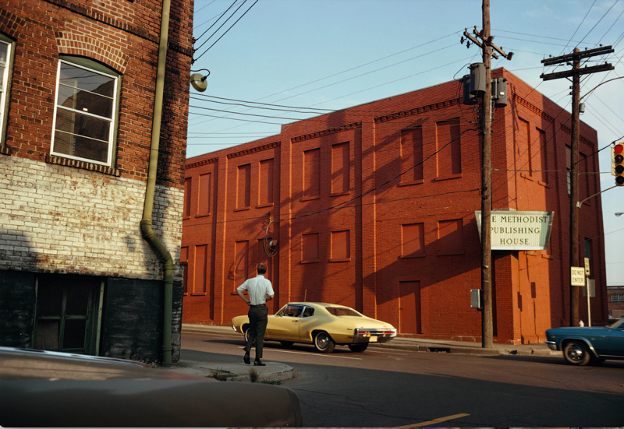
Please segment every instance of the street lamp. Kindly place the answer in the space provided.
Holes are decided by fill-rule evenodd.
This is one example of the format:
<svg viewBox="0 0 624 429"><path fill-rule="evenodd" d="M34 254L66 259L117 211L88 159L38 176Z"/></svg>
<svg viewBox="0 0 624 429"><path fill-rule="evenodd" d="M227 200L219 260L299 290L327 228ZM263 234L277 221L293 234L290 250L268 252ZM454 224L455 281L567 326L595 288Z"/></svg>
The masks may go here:
<svg viewBox="0 0 624 429"><path fill-rule="evenodd" d="M207 88L207 84L206 80L209 75L210 75L210 71L207 69L196 70L198 71L204 70L208 72L208 74L204 76L200 73L193 73L190 78L190 82L193 87L193 88L199 92L204 92Z"/></svg>

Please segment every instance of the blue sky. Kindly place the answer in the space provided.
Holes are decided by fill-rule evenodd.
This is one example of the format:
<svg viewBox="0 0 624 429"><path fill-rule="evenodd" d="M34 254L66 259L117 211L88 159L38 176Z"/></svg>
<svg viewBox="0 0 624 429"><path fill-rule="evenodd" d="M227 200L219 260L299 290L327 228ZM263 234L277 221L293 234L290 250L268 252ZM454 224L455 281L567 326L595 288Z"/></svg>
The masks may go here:
<svg viewBox="0 0 624 429"><path fill-rule="evenodd" d="M468 49L458 41L465 28L482 27L481 0L237 0L195 0L194 32L196 53L192 70L209 69L208 89L201 94L191 89L188 158L280 133L280 125L314 116L325 109L336 110L412 91L458 78L467 73L467 64L480 61L480 50L473 46ZM569 53L576 47L592 49L601 45L613 45L615 52L606 58L593 57L588 65L609 62L616 67L614 71L593 74L581 81L581 97L604 81L624 76L624 0L491 0L491 26L495 44L514 54L512 60L493 60L493 68L504 67L570 112L569 81L562 79L543 82L539 74L555 71L553 67L543 68L540 60ZM602 84L584 99L586 110L581 119L598 131L600 149L617 139L624 142L624 78ZM624 186L602 193L608 285L624 285L624 216L616 217L615 212L624 212ZM613 187L614 180L610 173L610 150L599 152L602 190ZM288 106L284 111L245 107L232 100ZM570 68L564 65L558 71Z"/></svg>

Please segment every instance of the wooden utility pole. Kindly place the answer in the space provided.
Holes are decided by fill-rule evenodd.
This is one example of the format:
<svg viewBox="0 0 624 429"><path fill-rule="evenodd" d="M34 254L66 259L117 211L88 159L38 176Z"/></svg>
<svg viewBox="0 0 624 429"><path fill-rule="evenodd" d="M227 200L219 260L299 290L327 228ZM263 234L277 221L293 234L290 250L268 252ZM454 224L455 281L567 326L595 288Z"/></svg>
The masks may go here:
<svg viewBox="0 0 624 429"><path fill-rule="evenodd" d="M482 236L481 241L482 245L481 266L481 286L483 297L482 324L482 348L493 348L493 322L491 268L491 209L492 205L491 184L491 112L492 108L491 93L491 51L489 46L491 42L490 31L490 7L489 0L483 0L482 7L482 19L483 59L485 70L485 92L483 97L482 110L482 196L481 209L482 225L481 230Z"/></svg>
<svg viewBox="0 0 624 429"><path fill-rule="evenodd" d="M575 48L572 54L541 60L546 65L552 65L572 61L572 69L568 71L541 75L544 80L572 77L572 94L573 98L572 105L571 165L570 170L570 267L580 267L579 237L578 226L578 209L579 189L578 172L580 127L579 118L580 92L580 75L615 69L610 63L581 69L580 64L580 59L614 52L614 50L609 46L583 51ZM575 286L570 286L570 326L577 326L579 322L579 288Z"/></svg>
<svg viewBox="0 0 624 429"><path fill-rule="evenodd" d="M481 110L482 157L481 222L481 288L483 304L482 313L482 348L493 348L493 320L491 238L491 216L492 200L491 177L491 138L492 96L491 73L491 56L498 58L497 54L491 52L491 48L495 49L498 53L510 61L514 53L506 54L503 50L492 43L493 37L490 33L490 0L482 0L482 28L481 32L474 31L474 36L465 31L464 36L474 44L482 48L485 73L485 91L483 95Z"/></svg>

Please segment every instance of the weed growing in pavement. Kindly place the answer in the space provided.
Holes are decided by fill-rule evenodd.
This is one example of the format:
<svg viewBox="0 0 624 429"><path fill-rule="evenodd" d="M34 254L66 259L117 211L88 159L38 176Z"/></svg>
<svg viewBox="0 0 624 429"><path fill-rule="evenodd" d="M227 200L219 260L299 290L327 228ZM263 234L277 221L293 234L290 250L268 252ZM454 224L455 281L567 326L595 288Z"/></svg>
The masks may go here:
<svg viewBox="0 0 624 429"><path fill-rule="evenodd" d="M220 381L226 381L235 375L229 371L218 369L215 370L211 370L210 378L211 377Z"/></svg>
<svg viewBox="0 0 624 429"><path fill-rule="evenodd" d="M257 371L253 368L250 368L249 371L250 381L254 383L258 381L259 375Z"/></svg>
<svg viewBox="0 0 624 429"><path fill-rule="evenodd" d="M269 380L265 380L261 381L262 384L279 385L277 386L281 385L281 381L280 380L272 379L267 379Z"/></svg>

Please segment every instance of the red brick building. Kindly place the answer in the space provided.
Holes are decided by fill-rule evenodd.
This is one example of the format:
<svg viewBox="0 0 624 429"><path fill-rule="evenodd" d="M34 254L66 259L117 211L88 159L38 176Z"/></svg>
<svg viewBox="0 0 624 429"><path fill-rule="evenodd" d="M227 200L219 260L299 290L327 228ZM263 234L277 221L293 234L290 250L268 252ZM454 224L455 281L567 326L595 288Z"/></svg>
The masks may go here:
<svg viewBox="0 0 624 429"><path fill-rule="evenodd" d="M190 66L192 58L192 0L0 0L0 231L0 345L25 347L156 361L171 353L175 362L179 353L182 298L182 271L178 265L181 234ZM166 299L169 283L173 290L171 341L167 344ZM152 245L159 240L172 257L163 265ZM157 68L167 77L162 104L158 102ZM150 176L150 155L157 143L157 171ZM162 41L164 55L159 62L159 46ZM157 111L162 111L163 121L155 120ZM169 31L162 31L163 15ZM153 227L154 236L146 234Z"/></svg>
<svg viewBox="0 0 624 429"><path fill-rule="evenodd" d="M480 145L476 122L478 106L461 105L461 84L454 81L282 126L281 134L187 160L181 263L186 264L183 322L188 323L228 325L232 316L246 313L245 304L235 295L235 287L253 273L257 262L267 262L277 298L269 304L275 311L289 301L320 301L348 305L370 316L395 324L401 335L481 341L481 313L471 306L470 289L480 289L480 242L475 213L481 205ZM548 250L493 251L494 311L494 341L514 344L543 342L545 329L569 323L569 217L568 170L570 166L570 115L503 68L493 73L508 79L509 105L495 109L493 124L492 175L493 209L504 211L553 211L554 217ZM591 312L594 324L606 321L607 312L601 201L599 196L584 203L580 211L580 240L589 258L596 287ZM581 123L581 171L598 172L597 132ZM599 191L598 175L582 174L581 199ZM277 240L276 248L266 247L269 240ZM587 311L581 304L580 315L584 319Z"/></svg>

